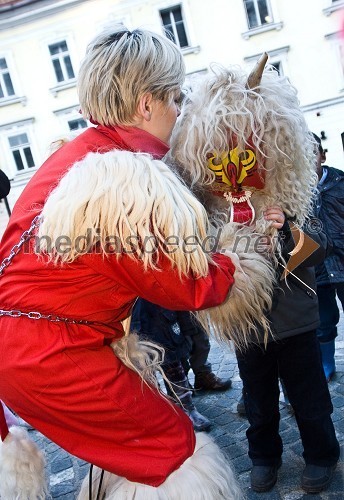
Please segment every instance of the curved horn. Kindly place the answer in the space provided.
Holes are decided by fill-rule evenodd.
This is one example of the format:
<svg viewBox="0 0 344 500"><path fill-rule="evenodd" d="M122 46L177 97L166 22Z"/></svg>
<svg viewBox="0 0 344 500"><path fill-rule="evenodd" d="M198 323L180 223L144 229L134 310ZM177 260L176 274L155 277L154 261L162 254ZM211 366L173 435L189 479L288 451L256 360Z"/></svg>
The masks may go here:
<svg viewBox="0 0 344 500"><path fill-rule="evenodd" d="M261 80L265 65L268 59L268 55L265 51L257 62L255 66L248 77L247 81L246 86L247 89L251 89L255 88L260 85Z"/></svg>

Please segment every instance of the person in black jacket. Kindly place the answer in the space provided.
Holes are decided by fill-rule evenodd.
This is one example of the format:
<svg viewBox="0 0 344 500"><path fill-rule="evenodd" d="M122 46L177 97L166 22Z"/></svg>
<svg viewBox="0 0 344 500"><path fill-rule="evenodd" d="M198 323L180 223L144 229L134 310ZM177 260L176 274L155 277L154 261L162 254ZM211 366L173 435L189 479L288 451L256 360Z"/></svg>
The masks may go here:
<svg viewBox="0 0 344 500"><path fill-rule="evenodd" d="M322 369L320 349L316 333L319 322L314 266L325 258L327 245L324 233L311 233L306 228L303 232L320 246L284 279L280 279L284 270L282 260L274 291L272 307L267 316L270 322L272 335L265 347L262 334L261 343L253 344L244 352L236 352L240 375L243 382L245 408L249 424L247 435L249 446L249 455L253 464L251 472L251 485L253 490L259 492L269 491L276 483L278 470L281 465L283 446L279 431L279 376L283 380L290 402L293 407L303 446L303 455L306 465L302 475L301 487L308 493L318 493L330 484L339 456L339 447L331 417L333 409L327 383ZM275 218L280 222L279 231L282 247L282 255L287 262L289 253L295 246L290 227L281 210L280 216Z"/></svg>
<svg viewBox="0 0 344 500"><path fill-rule="evenodd" d="M332 253L320 264L316 268L317 293L319 302L320 324L317 330L317 334L320 344L323 366L326 378L329 382L336 372L335 361L335 341L340 314L336 298L338 298L344 308L344 171L322 164L326 161L326 154L322 147L321 139L313 133L318 145L318 158L317 171L319 180L318 187L319 193L316 206L316 214L323 226L324 231L330 239L332 244Z"/></svg>
<svg viewBox="0 0 344 500"><path fill-rule="evenodd" d="M206 417L199 413L192 400L192 389L189 383L181 361L184 358L188 356L188 344L182 330L175 311L168 310L141 298L136 303L133 310L130 330L136 332L143 338L149 338L164 348L165 352L164 360L162 366L163 370L171 385L165 383L167 393L180 405L191 420L195 431L207 431L211 428L211 423Z"/></svg>

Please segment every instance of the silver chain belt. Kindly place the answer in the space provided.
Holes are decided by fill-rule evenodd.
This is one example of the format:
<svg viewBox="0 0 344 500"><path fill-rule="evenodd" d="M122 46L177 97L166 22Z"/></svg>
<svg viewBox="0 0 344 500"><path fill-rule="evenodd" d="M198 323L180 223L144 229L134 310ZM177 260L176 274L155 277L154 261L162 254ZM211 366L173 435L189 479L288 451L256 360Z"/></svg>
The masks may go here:
<svg viewBox="0 0 344 500"><path fill-rule="evenodd" d="M23 312L19 310L6 310L0 309L0 316L7 316L15 318L18 318L23 316L33 320L45 319L52 322L61 322L77 324L84 324L88 325L95 324L99 324L101 323L84 320L79 320L61 317L53 314L44 315L39 312L35 311L28 312Z"/></svg>
<svg viewBox="0 0 344 500"><path fill-rule="evenodd" d="M3 260L0 266L0 275L2 275L5 268L9 266L14 257L18 254L25 242L29 240L33 235L33 231L38 227L40 222L41 216L36 216L33 220L29 229L23 232L20 239L19 243L14 245L11 250L9 255Z"/></svg>
<svg viewBox="0 0 344 500"><path fill-rule="evenodd" d="M45 315L37 311L25 312L18 310L6 310L0 309L0 316L7 316L15 318L19 318L23 316L33 320L45 319L52 322L60 322L76 324L84 324L88 325L101 324L100 322L95 322L84 320L79 320L61 317L53 314ZM0 277L4 271L11 263L14 257L18 254L25 242L31 239L33 232L39 225L42 216L36 216L33 220L29 229L23 232L18 243L13 246L8 257L4 258L0 266Z"/></svg>

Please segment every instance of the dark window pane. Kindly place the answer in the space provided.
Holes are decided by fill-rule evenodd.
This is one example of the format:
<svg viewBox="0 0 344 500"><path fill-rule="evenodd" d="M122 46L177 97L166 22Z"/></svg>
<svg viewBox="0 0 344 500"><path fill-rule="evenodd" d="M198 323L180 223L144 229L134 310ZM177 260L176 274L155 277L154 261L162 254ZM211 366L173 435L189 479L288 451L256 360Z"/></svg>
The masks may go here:
<svg viewBox="0 0 344 500"><path fill-rule="evenodd" d="M0 82L0 98L3 98L4 97L4 93Z"/></svg>
<svg viewBox="0 0 344 500"><path fill-rule="evenodd" d="M74 119L76 120L72 120L68 121L68 124L71 131L80 129L85 128L87 127L87 123L85 120L81 119Z"/></svg>
<svg viewBox="0 0 344 500"><path fill-rule="evenodd" d="M21 155L19 150L15 150L17 151L13 151L13 155L16 165L16 166L18 170L22 170L24 169L24 165L22 160Z"/></svg>
<svg viewBox="0 0 344 500"><path fill-rule="evenodd" d="M176 27L179 43L180 47L186 47L188 46L188 42L183 22L182 21L177 23L176 22Z"/></svg>
<svg viewBox="0 0 344 500"><path fill-rule="evenodd" d="M271 22L271 20L269 17L268 7L267 4L266 0L258 0L258 7L260 16L260 20L261 24L265 24Z"/></svg>
<svg viewBox="0 0 344 500"><path fill-rule="evenodd" d="M69 49L67 49L67 44L65 41L54 44L50 45L49 46L49 50L51 55L55 55L61 52L65 52Z"/></svg>
<svg viewBox="0 0 344 500"><path fill-rule="evenodd" d="M281 63L279 62L274 62L276 63L272 63L272 65L277 71L279 75L280 73L280 71L281 67L280 69Z"/></svg>
<svg viewBox="0 0 344 500"><path fill-rule="evenodd" d="M166 28L167 25L170 25L171 21L170 16L170 12L168 11L161 11L160 13L163 24Z"/></svg>
<svg viewBox="0 0 344 500"><path fill-rule="evenodd" d="M30 168L35 166L33 158L30 147L26 147L25 149L24 147L24 152L27 164L28 167Z"/></svg>
<svg viewBox="0 0 344 500"><path fill-rule="evenodd" d="M245 4L246 6L247 15L249 28L253 28L258 26L258 21L257 17L253 0L246 0Z"/></svg>
<svg viewBox="0 0 344 500"><path fill-rule="evenodd" d="M64 77L62 71L61 65L59 60L58 59L54 59L56 60L53 60L53 64L56 76L58 82L60 82L64 81Z"/></svg>
<svg viewBox="0 0 344 500"><path fill-rule="evenodd" d="M65 56L64 58L64 62L66 67L68 78L74 78L75 75L74 74L73 68L71 62L71 60L69 56Z"/></svg>
<svg viewBox="0 0 344 500"><path fill-rule="evenodd" d="M3 77L7 92L8 96L13 95L15 94L11 79L9 73L5 73L4 75L3 73Z"/></svg>
<svg viewBox="0 0 344 500"><path fill-rule="evenodd" d="M7 65L6 60L5 58L0 58L0 69L7 69Z"/></svg>
<svg viewBox="0 0 344 500"><path fill-rule="evenodd" d="M181 21L182 21L182 15L181 8L182 7L178 6L172 9L172 10L174 18L176 22Z"/></svg>

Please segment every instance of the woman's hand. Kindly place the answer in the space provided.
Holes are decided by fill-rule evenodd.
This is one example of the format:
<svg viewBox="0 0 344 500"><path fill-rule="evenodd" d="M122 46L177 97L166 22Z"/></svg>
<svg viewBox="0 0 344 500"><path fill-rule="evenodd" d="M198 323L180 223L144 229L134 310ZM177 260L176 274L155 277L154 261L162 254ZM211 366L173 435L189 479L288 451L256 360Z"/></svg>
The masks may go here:
<svg viewBox="0 0 344 500"><path fill-rule="evenodd" d="M285 220L285 216L281 208L277 206L267 208L264 212L264 216L265 220L272 221L272 222L271 226L277 229L281 229L283 227Z"/></svg>

